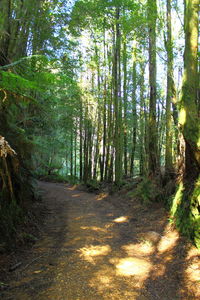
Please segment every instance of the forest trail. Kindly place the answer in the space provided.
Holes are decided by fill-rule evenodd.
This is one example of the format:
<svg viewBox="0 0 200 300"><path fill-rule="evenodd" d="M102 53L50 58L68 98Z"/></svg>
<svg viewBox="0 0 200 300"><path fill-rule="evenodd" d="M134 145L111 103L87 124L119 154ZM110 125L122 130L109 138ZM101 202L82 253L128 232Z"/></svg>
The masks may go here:
<svg viewBox="0 0 200 300"><path fill-rule="evenodd" d="M43 197L48 210L43 235L26 254L22 266L15 271L9 288L0 294L1 299L12 300L96 300L100 299L111 300L121 300L128 299L133 300L158 299L162 300L189 299L199 299L200 293L199 284L200 280L199 255L195 248L180 238L176 230L168 224L165 210L158 205L150 208L142 206L136 201L130 202L124 200L123 195L111 196L102 193L98 195L86 193L70 185L40 182L39 187L43 192ZM123 206L119 201L123 197Z"/></svg>

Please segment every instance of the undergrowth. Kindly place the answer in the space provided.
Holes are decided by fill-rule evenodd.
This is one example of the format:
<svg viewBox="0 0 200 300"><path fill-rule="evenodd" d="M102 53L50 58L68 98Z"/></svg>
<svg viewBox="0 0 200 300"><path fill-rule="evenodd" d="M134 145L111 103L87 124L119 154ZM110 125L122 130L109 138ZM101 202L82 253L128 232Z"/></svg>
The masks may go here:
<svg viewBox="0 0 200 300"><path fill-rule="evenodd" d="M16 234L17 232L17 228L18 224L22 223L24 218L23 210L17 205L15 201L10 202L12 203L7 204L4 203L0 208L0 216L1 220L0 225L0 249L7 249L11 248L15 241Z"/></svg>
<svg viewBox="0 0 200 300"><path fill-rule="evenodd" d="M157 182L156 181L146 177L143 177L140 182L136 185L135 189L129 192L128 195L129 196L133 198L135 198L141 201L142 204L147 205L148 205L153 202L157 202L161 200L162 198L162 192L161 188Z"/></svg>
<svg viewBox="0 0 200 300"><path fill-rule="evenodd" d="M38 179L43 180L49 182L57 182L64 183L70 181L68 180L70 179L65 176L58 174L51 174L49 175L41 175L37 176Z"/></svg>

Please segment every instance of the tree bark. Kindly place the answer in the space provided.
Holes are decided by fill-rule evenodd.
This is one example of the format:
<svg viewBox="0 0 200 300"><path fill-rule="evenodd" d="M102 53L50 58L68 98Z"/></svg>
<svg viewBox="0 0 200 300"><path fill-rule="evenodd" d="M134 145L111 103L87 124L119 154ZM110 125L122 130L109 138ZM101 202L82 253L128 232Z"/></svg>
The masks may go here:
<svg viewBox="0 0 200 300"><path fill-rule="evenodd" d="M156 75L157 71L156 62L156 31L157 9L157 0L148 0L148 12L149 46L149 81L150 91L149 114L149 171L150 175L154 175L159 172L158 149L158 138L157 131L156 110L156 102L157 98L156 83Z"/></svg>
<svg viewBox="0 0 200 300"><path fill-rule="evenodd" d="M166 141L165 162L165 172L170 173L173 169L172 146L172 114L171 107L172 103L176 104L175 96L175 92L173 76L173 54L172 39L171 18L171 0L167 0L167 14L166 18L167 22L167 39L166 43L167 57L167 87L166 108Z"/></svg>
<svg viewBox="0 0 200 300"><path fill-rule="evenodd" d="M185 40L184 63L184 71L182 91L182 97L180 105L180 115L179 119L180 127L182 131L184 138L186 146L185 159L185 178L188 179L196 178L200 172L200 143L199 136L200 138L199 115L199 108L197 104L198 82L198 72L197 68L198 64L198 25L199 21L198 17L199 9L199 0L184 0L185 8L185 17L184 22Z"/></svg>

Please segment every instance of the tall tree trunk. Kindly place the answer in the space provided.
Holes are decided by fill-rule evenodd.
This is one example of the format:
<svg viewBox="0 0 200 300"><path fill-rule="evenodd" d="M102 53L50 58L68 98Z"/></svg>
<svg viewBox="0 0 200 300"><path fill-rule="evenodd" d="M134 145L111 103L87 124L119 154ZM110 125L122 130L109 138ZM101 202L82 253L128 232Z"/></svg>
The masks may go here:
<svg viewBox="0 0 200 300"><path fill-rule="evenodd" d="M74 172L73 164L74 166L73 161L73 129L71 129L70 144L71 153L70 162L70 174L72 178L73 176L73 170Z"/></svg>
<svg viewBox="0 0 200 300"><path fill-rule="evenodd" d="M81 99L80 108L80 119L79 124L80 128L79 126L80 138L79 138L80 140L80 148L79 152L80 164L80 181L82 181L83 175L83 112L82 101Z"/></svg>
<svg viewBox="0 0 200 300"><path fill-rule="evenodd" d="M140 66L140 174L142 177L145 173L145 134L145 113L144 94L144 67L141 63Z"/></svg>
<svg viewBox="0 0 200 300"><path fill-rule="evenodd" d="M149 35L149 81L150 91L149 114L149 168L149 172L152 176L159 172L158 149L158 137L157 133L156 110L156 102L157 98L156 85L156 72L157 74L156 65L156 31L157 9L157 0L148 0L148 13Z"/></svg>
<svg viewBox="0 0 200 300"><path fill-rule="evenodd" d="M121 41L119 21L120 15L120 8L116 6L116 26L115 24L116 32L115 48L114 61L114 100L115 122L115 140L114 138L115 144L115 183L119 186L122 178L122 144L121 137L122 139L121 124L121 108L122 110L121 101L121 88L120 83L121 85L120 74L120 55Z"/></svg>
<svg viewBox="0 0 200 300"><path fill-rule="evenodd" d="M130 175L133 176L134 174L134 165L135 155L136 143L137 125L137 119L136 100L136 93L137 83L136 79L137 75L136 68L136 55L134 54L133 66L132 75L132 85L133 83L132 92L132 120L133 118L132 127L132 143L131 154L130 171ZM135 52L135 49L134 50Z"/></svg>
<svg viewBox="0 0 200 300"><path fill-rule="evenodd" d="M127 130L127 52L126 37L124 37L123 48L123 71L124 75L123 90L123 106L124 114L123 118L124 120L123 124L124 130L124 170L126 177L128 174L128 156L127 158L128 153Z"/></svg>
<svg viewBox="0 0 200 300"><path fill-rule="evenodd" d="M75 135L74 150L74 175L76 178L77 174L77 120L74 122L76 122L75 129Z"/></svg>
<svg viewBox="0 0 200 300"><path fill-rule="evenodd" d="M179 152L182 164L180 164L179 170L183 172L179 178L180 182L178 190L173 200L172 207L172 214L176 219L180 230L195 241L196 246L200 248L200 222L199 196L200 180L200 138L199 115L198 98L197 94L198 90L198 73L197 69L198 59L198 25L199 21L198 17L199 9L199 0L185 0L184 3L185 7L184 16L185 46L184 57L184 72L182 90L182 95L180 103L179 120L180 129L182 133L179 145L182 146Z"/></svg>
<svg viewBox="0 0 200 300"><path fill-rule="evenodd" d="M173 170L172 146L172 115L171 106L173 102L175 105L175 92L173 76L173 56L172 39L171 18L171 0L167 0L167 17L166 15L167 23L167 39L166 43L167 57L167 87L166 108L166 141L165 162L165 169L167 173Z"/></svg>
<svg viewBox="0 0 200 300"><path fill-rule="evenodd" d="M99 161L100 169L100 173L102 176L102 163L100 158L99 160L100 154L100 150L101 138L101 98L100 91L101 93L100 87L101 89L100 80L100 72L99 59L98 54L97 47L95 47L95 52L97 60L98 58L97 67L97 80L98 96L97 94L98 99L97 116L96 114L97 122L96 138L95 151L94 157L93 172L93 177L96 181L97 177L98 163ZM93 85L92 89L94 90L94 82L91 84Z"/></svg>
<svg viewBox="0 0 200 300"><path fill-rule="evenodd" d="M197 104L198 80L198 73L197 69L198 63L198 59L197 55L198 51L198 26L199 0L184 0L185 8L185 17L184 22L185 40L184 63L184 71L182 91L182 97L180 105L180 116L179 121L181 129L182 130L186 146L185 161L185 178L189 180L198 176L200 171L200 143L199 138L200 134L199 125L199 108Z"/></svg>
<svg viewBox="0 0 200 300"><path fill-rule="evenodd" d="M115 123L114 116L113 108L114 106L114 100L113 102L114 95L113 91L114 83L113 79L114 75L114 58L112 62L112 58L114 57L115 45L115 40L114 27L113 30L113 37L112 50L108 55L108 66L109 74L111 74L111 78L112 78L108 84L107 99L108 110L107 115L108 120L107 121L107 144L106 151L105 172L105 180L110 182L111 180L112 182L113 174L110 173L113 172L113 157L114 137L114 121ZM108 48L107 51L108 53Z"/></svg>
<svg viewBox="0 0 200 300"><path fill-rule="evenodd" d="M105 172L106 154L106 149L107 131L107 113L106 109L107 101L107 85L106 62L106 41L105 30L105 26L104 29L104 43L103 41L104 47L104 63L105 67L104 72L104 87L103 104L103 146L102 163L103 167L101 180L102 182L105 178Z"/></svg>
<svg viewBox="0 0 200 300"><path fill-rule="evenodd" d="M85 124L84 129L85 132L84 137L84 164L83 179L84 183L87 183L88 179L88 129L87 124ZM87 122L88 121L84 122L87 123Z"/></svg>

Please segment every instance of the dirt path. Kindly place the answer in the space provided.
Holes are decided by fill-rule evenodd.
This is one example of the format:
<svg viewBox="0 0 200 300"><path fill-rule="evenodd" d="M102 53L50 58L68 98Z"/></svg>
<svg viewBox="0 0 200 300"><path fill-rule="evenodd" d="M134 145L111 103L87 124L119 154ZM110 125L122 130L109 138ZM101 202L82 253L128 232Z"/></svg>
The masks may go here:
<svg viewBox="0 0 200 300"><path fill-rule="evenodd" d="M97 195L86 193L64 184L40 183L39 185L43 192L48 211L44 232L42 238L36 242L30 253L25 253L22 266L16 270L8 290L1 292L0 298L5 300L96 300L100 299L111 300L123 300L128 299L132 300L159 299L163 300L190 299L200 299L200 275L199 254L197 250L180 238L177 232L167 224L167 217L163 208L155 207L148 209L135 202L131 203L131 211L127 202L122 207L123 195L109 199L105 194Z"/></svg>

